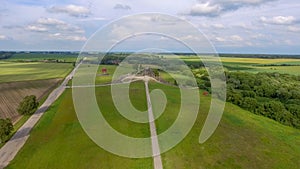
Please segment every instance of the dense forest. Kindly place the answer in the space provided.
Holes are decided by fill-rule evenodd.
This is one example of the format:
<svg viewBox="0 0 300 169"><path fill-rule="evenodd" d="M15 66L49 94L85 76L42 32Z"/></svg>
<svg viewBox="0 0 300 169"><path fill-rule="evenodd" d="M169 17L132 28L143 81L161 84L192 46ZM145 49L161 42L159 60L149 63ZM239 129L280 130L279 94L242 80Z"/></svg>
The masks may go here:
<svg viewBox="0 0 300 169"><path fill-rule="evenodd" d="M248 110L253 113L262 115L268 117L277 121L285 125L292 126L300 129L300 76L294 76L285 74L271 73L261 73L255 74L236 72L227 74L227 79L228 86L227 97L227 101L231 102L242 107L243 108Z"/></svg>
<svg viewBox="0 0 300 169"><path fill-rule="evenodd" d="M261 115L272 119L281 123L285 125L294 127L300 129L300 76L296 76L292 75L275 73L261 73L253 74L255 73L237 72L226 72L227 90L227 101L237 105L255 114ZM205 70L198 69L195 73L197 80L199 88L210 91L210 81L208 75Z"/></svg>

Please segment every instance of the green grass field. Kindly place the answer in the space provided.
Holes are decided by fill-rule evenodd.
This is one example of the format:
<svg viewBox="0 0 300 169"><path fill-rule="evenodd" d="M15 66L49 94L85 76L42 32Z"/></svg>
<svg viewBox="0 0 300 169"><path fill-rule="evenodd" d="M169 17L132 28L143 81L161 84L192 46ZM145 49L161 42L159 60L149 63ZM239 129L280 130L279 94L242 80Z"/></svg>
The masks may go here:
<svg viewBox="0 0 300 169"><path fill-rule="evenodd" d="M287 74L300 75L300 59L270 59L250 58L221 58L222 61L225 68L226 68L230 71L243 71L256 73L261 72L276 72L284 74ZM282 66L282 64L286 64L295 65L293 66ZM266 66L269 65L271 66Z"/></svg>
<svg viewBox="0 0 300 169"><path fill-rule="evenodd" d="M102 84L111 83L113 76L114 73L116 68L118 67L114 65L99 65L98 72L97 70L97 75L95 80L95 84ZM102 74L102 68L106 68L107 70L107 74Z"/></svg>
<svg viewBox="0 0 300 169"><path fill-rule="evenodd" d="M7 168L21 168L26 169L43 168L47 168L51 169L56 168L75 168L79 169L92 168L110 168L114 169L127 168L138 169L143 168L153 168L151 158L141 159L134 159L126 158L114 155L100 148L93 142L87 136L82 129L77 119L73 106L71 94L72 94L71 90L67 90L44 115L33 130L29 139L25 145ZM96 91L97 98L105 98L99 104L108 122L110 122L111 126L123 133L133 136L140 137L149 137L149 132L148 124L136 124L125 119L121 115L116 112L110 97L110 87L99 87ZM142 83L136 83L131 85L132 94L130 96L134 105L139 105L137 108L146 110L146 101L143 105L139 103L145 100L144 87Z"/></svg>
<svg viewBox="0 0 300 169"><path fill-rule="evenodd" d="M73 68L72 64L70 63L40 63L38 62L28 63L6 62L0 61L0 83L7 82L21 81L38 80L45 79L60 78L64 78Z"/></svg>
<svg viewBox="0 0 300 169"><path fill-rule="evenodd" d="M76 60L78 56L78 54L51 54L33 53L16 53L11 57L7 60L14 61L35 61L52 60L57 60L61 62L76 62Z"/></svg>
<svg viewBox="0 0 300 169"><path fill-rule="evenodd" d="M165 169L224 168L231 168L235 169L242 168L256 168L297 169L300 165L300 131L296 129L282 125L270 119L250 113L230 103L227 103L222 120L213 136L203 144L199 144L198 139L210 106L210 97L201 95L200 108L196 122L191 131L183 141L175 147L162 155L163 165ZM78 122L73 106L71 89L67 89L63 95L54 103L41 119L33 130L27 142L7 168L11 169L64 168L111 168L115 169L124 168L136 169L153 168L152 158L138 159L126 158L114 155L97 146L85 133ZM28 63L20 63L0 62L0 75L0 81L18 81L15 79L32 80L55 75L62 77L72 69L72 64ZM138 124L124 118L116 109L112 101L110 87L96 87L96 95L98 99L98 105L109 124L121 133L134 137L150 137L149 124ZM296 59L221 58L225 68L231 71L263 72L261 71L286 73L299 75L300 66L265 66L269 64L298 64L300 60ZM167 96L168 102L164 113L155 121L158 134L168 129L174 122L177 117L180 106L180 94L178 88L153 82L149 84L150 90L157 89L163 90ZM133 104L137 109L145 111L147 107L144 86L141 82L131 84L130 98ZM100 84L110 83L116 66L99 65L95 83ZM166 73L160 75L168 82L173 84L173 79ZM104 67L108 69L108 75L102 75L101 70ZM190 61L194 61L190 58L185 57Z"/></svg>
<svg viewBox="0 0 300 169"><path fill-rule="evenodd" d="M289 127L284 126L272 120L259 116L253 114L229 103L226 104L225 112L220 124L213 136L205 144L199 144L198 141L200 132L210 106L210 97L201 96L200 109L196 123L186 138L178 145L168 152L162 155L164 168L168 169L197 168L277 168L297 168L300 164L299 160L300 156L300 131ZM16 168L30 169L41 168L121 168L153 168L152 162L152 158L140 159L132 159L120 157L109 153L95 145L87 136L83 131L76 117L72 103L71 90L67 90L44 115L32 132L28 141L8 167L9 169ZM105 117L112 127L121 132L130 136L141 137L149 137L149 129L147 124L137 124L125 119L116 111L110 98L110 87L100 87L96 89L96 97L102 99L98 104ZM168 101L167 107L163 115L156 120L158 134L167 129L173 122L177 116L180 100L180 95L177 88L154 83L150 83L150 89L162 89L166 94ZM146 110L144 87L142 83L135 83L131 85L131 100L136 107L141 110Z"/></svg>
<svg viewBox="0 0 300 169"><path fill-rule="evenodd" d="M276 72L286 74L300 75L300 59L273 59L253 58L238 58L222 57L220 58L223 64L224 68L230 71L242 71L255 73L262 72ZM187 62L200 62L199 58L191 57L182 57L183 60ZM288 64L292 66L282 66L282 64Z"/></svg>
<svg viewBox="0 0 300 169"><path fill-rule="evenodd" d="M162 155L164 168L168 169L197 168L285 168L297 168L300 164L298 158L300 158L300 131L296 129L284 126L272 120L259 116L253 114L227 102L223 117L219 126L214 134L208 141L203 144L199 144L198 139L203 125L209 109L210 101L210 97L201 96L200 109L197 120L192 130L184 140L172 150ZM167 110L156 122L159 132L166 130L175 120L180 102L180 95L178 89L158 84L152 84L151 88L162 89L166 94L169 100Z"/></svg>

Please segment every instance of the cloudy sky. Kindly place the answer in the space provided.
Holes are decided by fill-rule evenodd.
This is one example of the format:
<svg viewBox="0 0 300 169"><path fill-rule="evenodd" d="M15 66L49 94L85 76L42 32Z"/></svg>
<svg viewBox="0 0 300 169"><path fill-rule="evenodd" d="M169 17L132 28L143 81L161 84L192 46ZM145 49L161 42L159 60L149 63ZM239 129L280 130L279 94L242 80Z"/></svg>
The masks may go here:
<svg viewBox="0 0 300 169"><path fill-rule="evenodd" d="M148 12L156 12L173 15L188 21L197 27L211 42L219 53L277 53L300 54L300 4L299 0L175 0L79 0L1 0L0 13L0 50L74 50L79 51L90 37L100 28L123 16Z"/></svg>

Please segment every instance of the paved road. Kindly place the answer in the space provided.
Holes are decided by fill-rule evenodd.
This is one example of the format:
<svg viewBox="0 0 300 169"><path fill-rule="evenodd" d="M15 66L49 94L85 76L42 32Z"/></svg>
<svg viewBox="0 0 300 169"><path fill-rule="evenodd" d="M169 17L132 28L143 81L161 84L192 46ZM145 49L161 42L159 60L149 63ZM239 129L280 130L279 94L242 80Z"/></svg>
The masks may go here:
<svg viewBox="0 0 300 169"><path fill-rule="evenodd" d="M162 161L161 158L159 145L157 137L156 127L154 119L154 115L153 114L151 101L149 91L148 84L148 80L145 80L145 85L147 101L148 109L148 113L150 128L151 135L152 151L154 163L154 169L163 169Z"/></svg>
<svg viewBox="0 0 300 169"><path fill-rule="evenodd" d="M73 76L80 64L79 63L75 69L67 76L59 87L52 91L52 92L48 97L46 100L40 107L27 121L15 134L0 150L0 167L1 169L7 166L11 160L15 157L19 150L20 150L27 140L30 132L35 125L44 113L53 103L64 91L66 86L68 82Z"/></svg>

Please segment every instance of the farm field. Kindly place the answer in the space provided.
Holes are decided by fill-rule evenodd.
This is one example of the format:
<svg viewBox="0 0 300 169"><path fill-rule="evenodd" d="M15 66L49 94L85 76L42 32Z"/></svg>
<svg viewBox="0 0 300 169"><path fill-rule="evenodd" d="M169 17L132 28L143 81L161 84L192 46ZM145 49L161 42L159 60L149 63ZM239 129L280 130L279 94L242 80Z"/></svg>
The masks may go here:
<svg viewBox="0 0 300 169"><path fill-rule="evenodd" d="M60 82L73 68L72 63L44 63L36 62L28 63L12 62L0 61L0 89L1 93L0 98L0 118L10 118L14 122L19 119L20 116L17 112L17 108L20 102L25 96L30 95L34 95L40 100L44 97L57 86Z"/></svg>
<svg viewBox="0 0 300 169"><path fill-rule="evenodd" d="M24 97L28 95L35 95L39 101L44 97L48 95L48 93L54 89L60 83L62 79L57 78L57 79L38 80L30 81L16 82L0 83L0 89L1 93L0 98L0 118L10 118L14 123L20 116L17 111L17 108Z"/></svg>
<svg viewBox="0 0 300 169"><path fill-rule="evenodd" d="M0 61L0 83L7 82L25 81L32 80L50 79L57 78L64 78L73 68L72 64L68 63L42 63L38 62L28 63L6 62Z"/></svg>
<svg viewBox="0 0 300 169"><path fill-rule="evenodd" d="M252 58L240 58L220 57L221 60L225 69L225 70L232 71L242 71L255 73L262 72L274 72L291 74L296 75L300 75L300 59L291 59L287 58L281 59L272 59ZM199 62L199 59L198 59L194 57L182 57L183 60L187 62Z"/></svg>
<svg viewBox="0 0 300 169"><path fill-rule="evenodd" d="M13 54L9 59L6 60L13 61L36 61L53 60L57 60L61 62L75 62L77 58L78 54L53 54L35 53L15 53L17 54Z"/></svg>
<svg viewBox="0 0 300 169"><path fill-rule="evenodd" d="M221 61L227 63L237 63L254 64L287 64L291 63L296 64L300 64L300 59L282 58L275 59L269 58L247 58L229 57L220 57ZM181 56L180 58L184 60L194 61L198 61L200 59L193 56ZM170 56L166 56L166 58L168 57ZM169 58L174 58L172 57L171 57Z"/></svg>
<svg viewBox="0 0 300 169"><path fill-rule="evenodd" d="M259 116L255 115L229 103L226 104L225 112L220 124L215 133L205 144L199 144L198 141L200 132L209 108L210 97L201 96L200 109L196 123L186 138L178 145L170 151L162 155L163 163L164 168L244 168L297 168L300 164L298 159L300 158L300 132L299 130L284 126L272 120ZM93 143L83 131L76 117L72 103L71 90L69 89L55 103L42 118L32 132L30 137L25 145L7 168L28 168L32 169L37 168L153 168L151 158L143 159L132 159L116 156L105 151ZM98 103L106 119L112 127L121 132L130 136L141 137L149 137L149 129L147 124L137 124L124 119L115 109L111 100L110 93L110 87L96 87L96 96L100 98ZM155 83L150 83L150 89L160 89L165 92L168 100L168 105L163 115L158 118L156 122L158 133L162 132L168 128L173 122L177 116L180 95L177 88ZM146 110L146 105L144 91L144 87L142 83L133 83L131 86L132 94L130 97L134 105L141 110Z"/></svg>

